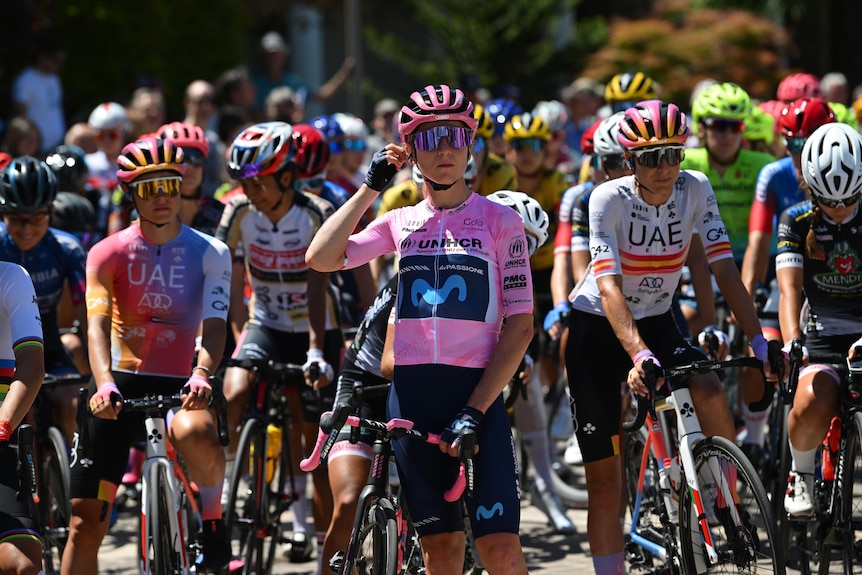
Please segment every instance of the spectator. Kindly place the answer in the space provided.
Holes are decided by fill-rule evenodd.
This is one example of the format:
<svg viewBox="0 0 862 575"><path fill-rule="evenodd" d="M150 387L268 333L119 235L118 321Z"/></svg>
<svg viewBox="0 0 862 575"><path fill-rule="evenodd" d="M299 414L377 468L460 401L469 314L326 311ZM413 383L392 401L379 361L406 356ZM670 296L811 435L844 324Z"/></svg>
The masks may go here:
<svg viewBox="0 0 862 575"><path fill-rule="evenodd" d="M374 132L368 136L368 148L371 150L379 150L389 143L393 143L398 140L393 128L394 126L393 121L395 114L400 108L400 104L395 100L391 98L385 98L378 101L374 109L374 117L371 123L371 128Z"/></svg>
<svg viewBox="0 0 862 575"><path fill-rule="evenodd" d="M216 101L219 107L234 106L242 110L249 122L258 120L262 116L257 103L257 92L247 68L242 65L228 70L222 73L217 80L215 86ZM233 140L229 138L228 143Z"/></svg>
<svg viewBox="0 0 862 575"><path fill-rule="evenodd" d="M1 149L5 152L14 157L21 156L39 156L42 140L41 133L36 123L27 117L19 116L12 119L9 124Z"/></svg>
<svg viewBox="0 0 862 575"><path fill-rule="evenodd" d="M98 150L94 153L86 155L86 159L91 175L91 182L94 187L112 190L117 186L115 161L128 139L130 124L127 111L121 104L114 102L106 102L97 106L90 114L88 122L95 134Z"/></svg>
<svg viewBox="0 0 862 575"><path fill-rule="evenodd" d="M296 123L301 122L304 108L302 104L302 100L289 86L279 86L271 90L267 96L264 103L264 112L266 121L280 121L290 123Z"/></svg>
<svg viewBox="0 0 862 575"><path fill-rule="evenodd" d="M269 31L262 37L261 44L263 71L254 77L254 84L257 91L258 105L262 107L265 103L265 98L275 87L286 86L292 89L303 104L310 98L322 102L328 101L343 85L349 76L355 64L354 59L349 57L344 59L338 71L320 87L312 90L297 74L285 70L285 63L290 53L290 48L279 32Z"/></svg>
<svg viewBox="0 0 862 575"><path fill-rule="evenodd" d="M79 122L71 126L66 133L63 143L68 146L77 146L83 150L85 154L92 154L98 152L98 145L95 132L91 126L85 122Z"/></svg>
<svg viewBox="0 0 862 575"><path fill-rule="evenodd" d="M217 188L228 179L224 160L226 148L216 131L218 121L215 104L215 89L212 84L204 80L199 79L193 81L187 86L183 102L186 115L184 123L194 125L202 129L209 143L209 149L207 154L204 175L204 180L201 186L203 195L207 197L213 197Z"/></svg>
<svg viewBox="0 0 862 575"><path fill-rule="evenodd" d="M579 165L582 154L580 144L583 132L595 122L596 115L603 102L604 87L591 78L582 77L577 79L562 91L561 98L568 109L570 122L566 132L566 143L574 163Z"/></svg>
<svg viewBox="0 0 862 575"><path fill-rule="evenodd" d="M165 123L166 113L163 93L159 89L142 87L135 90L128 110L132 125L132 135L134 139L154 132Z"/></svg>
<svg viewBox="0 0 862 575"><path fill-rule="evenodd" d="M830 72L823 76L821 80L821 89L822 97L828 102L834 102L847 105L849 98L849 87L847 78L842 72Z"/></svg>
<svg viewBox="0 0 862 575"><path fill-rule="evenodd" d="M38 152L45 153L62 142L66 129L66 124L63 108L63 92L59 73L65 61L65 52L56 38L46 36L39 41L36 63L32 66L27 68L15 79L12 89L12 97L17 114L28 117L37 125L41 136L41 147Z"/></svg>

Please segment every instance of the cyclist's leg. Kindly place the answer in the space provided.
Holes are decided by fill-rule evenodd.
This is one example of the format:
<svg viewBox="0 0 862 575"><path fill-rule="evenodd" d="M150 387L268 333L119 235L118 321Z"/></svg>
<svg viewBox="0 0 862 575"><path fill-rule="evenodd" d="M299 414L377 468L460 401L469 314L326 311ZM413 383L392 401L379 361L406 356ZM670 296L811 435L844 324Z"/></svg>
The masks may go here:
<svg viewBox="0 0 862 575"><path fill-rule="evenodd" d="M45 391L50 401L53 423L63 434L70 446L73 438L76 424L77 394L78 387L71 385L65 385ZM53 353L47 353L45 358L46 372L56 375L74 373L78 373L71 359L63 349Z"/></svg>
<svg viewBox="0 0 862 575"><path fill-rule="evenodd" d="M227 423L231 442L227 449L228 460L232 461L232 455L236 449L238 438L240 421L245 410L252 387L253 375L249 370L237 367L230 367L226 369L223 383L223 392L227 405ZM233 357L235 359L245 359L271 356L274 345L271 341L271 332L265 328L256 324L247 324L237 343Z"/></svg>
<svg viewBox="0 0 862 575"><path fill-rule="evenodd" d="M772 406L763 411L757 412L750 409L749 405L759 400L763 393L763 385L774 385L766 382L757 368L739 368L739 394L740 404L739 409L745 425L746 433L743 443L743 450L749 458L753 458L753 463L758 464L762 446L764 442L767 423ZM763 335L767 340L783 342L777 320L769 319L762 319L761 322ZM753 357L753 351L749 346L748 355Z"/></svg>
<svg viewBox="0 0 862 575"><path fill-rule="evenodd" d="M573 397L575 425L584 459L588 493L588 538L597 574L601 575L623 569L623 537L620 513L611 513L607 511L624 509L622 475L619 453L621 400L619 391L620 381L624 381L631 363L606 318L578 311L571 311L569 318L569 337L566 360L570 392Z"/></svg>
<svg viewBox="0 0 862 575"><path fill-rule="evenodd" d="M33 514L35 511L28 501L20 501L15 497L20 483L16 472L17 453L9 447L0 447L0 573L36 573L42 568L42 551L40 534Z"/></svg>

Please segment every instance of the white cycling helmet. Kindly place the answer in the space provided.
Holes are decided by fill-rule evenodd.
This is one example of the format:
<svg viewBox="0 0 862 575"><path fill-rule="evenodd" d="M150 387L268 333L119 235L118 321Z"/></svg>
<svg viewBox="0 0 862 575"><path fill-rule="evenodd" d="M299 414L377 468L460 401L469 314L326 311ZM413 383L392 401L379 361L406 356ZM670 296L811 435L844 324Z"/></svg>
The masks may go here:
<svg viewBox="0 0 862 575"><path fill-rule="evenodd" d="M504 190L500 190L487 196L488 199L497 203L511 207L517 211L523 221L528 243L528 251L531 256L544 244L548 237L549 219L548 215L543 209L540 203L523 192Z"/></svg>
<svg viewBox="0 0 862 575"><path fill-rule="evenodd" d="M542 101L537 103L532 111L532 115L541 117L549 127L552 133L560 132L565 129L569 116L567 108L563 103L556 100Z"/></svg>
<svg viewBox="0 0 862 575"><path fill-rule="evenodd" d="M624 149L618 140L619 130L619 124L625 117L625 112L617 112L602 121L595 130L593 135L594 149L594 154L601 157L624 154Z"/></svg>
<svg viewBox="0 0 862 575"><path fill-rule="evenodd" d="M344 133L345 138L365 139L369 134L369 130L363 121L354 115L346 113L335 113L332 117Z"/></svg>
<svg viewBox="0 0 862 575"><path fill-rule="evenodd" d="M835 204L857 198L862 192L862 135L851 127L841 123L829 123L818 127L807 140L803 148L801 158L801 166L804 179L808 186L813 197L818 200Z"/></svg>
<svg viewBox="0 0 862 575"><path fill-rule="evenodd" d="M94 130L117 130L128 131L130 123L129 117L127 111L121 104L114 102L105 102L96 107L91 113L88 119L88 123Z"/></svg>

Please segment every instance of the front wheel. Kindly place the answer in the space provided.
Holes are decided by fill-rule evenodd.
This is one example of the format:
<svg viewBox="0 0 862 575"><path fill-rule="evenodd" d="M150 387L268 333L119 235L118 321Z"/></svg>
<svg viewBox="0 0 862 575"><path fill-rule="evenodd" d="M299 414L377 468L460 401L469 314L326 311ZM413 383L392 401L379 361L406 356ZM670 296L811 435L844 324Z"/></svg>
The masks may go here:
<svg viewBox="0 0 862 575"><path fill-rule="evenodd" d="M395 512L391 502L385 499L380 499L371 504L364 515L359 532L352 537L349 543L341 575L396 575L398 568L397 560L398 530Z"/></svg>
<svg viewBox="0 0 862 575"><path fill-rule="evenodd" d="M680 492L680 535L683 569L686 574L721 573L766 573L785 575L783 552L778 537L770 503L758 474L748 459L735 444L721 437L709 437L694 446L693 457L700 493L689 486ZM712 561L707 552L711 547L717 555L717 561Z"/></svg>
<svg viewBox="0 0 862 575"><path fill-rule="evenodd" d="M147 541L140 547L146 554L142 563L142 572L154 575L170 575L182 572L183 567L173 539L174 535L172 526L176 525L170 487L162 467L153 465L148 478L148 503L146 513L142 518L147 528L142 531L142 536L147 537Z"/></svg>
<svg viewBox="0 0 862 575"><path fill-rule="evenodd" d="M60 560L63 554L67 538L71 515L71 505L69 496L70 474L69 451L62 433L55 427L50 427L40 455L41 461L39 482L40 490L39 509L42 532L44 541L43 554L44 572L48 575L60 574Z"/></svg>
<svg viewBox="0 0 862 575"><path fill-rule="evenodd" d="M841 547L844 575L859 575L862 571L862 412L858 412L853 415L852 425L845 427L845 441L843 466L841 478L842 482L841 503L841 517L839 523L841 527ZM824 562L830 557L825 554Z"/></svg>

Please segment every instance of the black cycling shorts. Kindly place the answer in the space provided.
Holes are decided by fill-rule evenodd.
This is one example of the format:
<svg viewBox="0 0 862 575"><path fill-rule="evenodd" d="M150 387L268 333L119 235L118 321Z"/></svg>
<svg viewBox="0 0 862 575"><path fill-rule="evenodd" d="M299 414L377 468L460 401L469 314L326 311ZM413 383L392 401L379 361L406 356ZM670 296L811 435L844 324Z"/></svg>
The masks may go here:
<svg viewBox="0 0 862 575"><path fill-rule="evenodd" d="M267 357L276 362L303 365L307 359L309 336L308 332L287 332L249 323L246 327L234 353L234 359L259 359ZM297 376L294 383L300 398L304 422L317 424L322 413L332 408L336 389L335 381L326 387L316 390L306 387L303 377ZM333 368L337 377L344 350L343 333L339 330L326 330L323 350L324 358Z"/></svg>
<svg viewBox="0 0 862 575"><path fill-rule="evenodd" d="M510 425L501 395L487 411L477 435L479 451L474 460L474 495L466 500L472 531L475 537L496 533L518 533L520 517L520 490ZM460 501L452 503L445 502L444 494L456 480L459 466L458 460L440 451L439 447L414 439L404 438L393 442L402 487L417 533L421 536L441 533L462 531L464 527ZM400 417L413 421L416 429L440 434L453 420L466 403L485 370L435 364L430 365L396 366L388 404L388 418Z"/></svg>
<svg viewBox="0 0 862 575"><path fill-rule="evenodd" d="M6 444L0 447L0 544L22 539L29 539L42 543L37 521L34 520L34 509L28 500L19 501L16 497L19 487L17 472L17 452Z"/></svg>
<svg viewBox="0 0 862 575"><path fill-rule="evenodd" d="M572 309L569 318L569 335L566 351L566 363L575 429L585 462L597 461L620 454L622 393L632 361L623 348L605 317ZM664 367L672 367L706 359L704 353L684 338L679 332L672 313L669 311L661 315L637 320L636 325L642 339Z"/></svg>
<svg viewBox="0 0 862 575"><path fill-rule="evenodd" d="M386 408L388 392L379 390L389 386L389 381L385 379L357 368L351 364L346 364L338 377L337 389L338 393L334 404L349 403L352 396L353 383L360 380L365 388L373 387L377 390L363 395L362 405L359 414L362 418L380 421L386 421ZM371 446L375 440L376 432L372 430L363 429L358 432L358 441ZM350 440L352 427L345 425L338 435L336 444L341 442Z"/></svg>
<svg viewBox="0 0 862 575"><path fill-rule="evenodd" d="M71 485L70 494L72 498L98 499L112 504L118 487L127 468L129 448L132 443L145 442L144 414L140 412L120 412L116 420L88 417L88 442L91 451L85 455L85 446L80 443L80 430L77 429L71 457ZM125 399L155 394L173 395L179 393L188 379L182 378L113 372L116 385ZM95 381L91 381L89 388L90 396L96 392Z"/></svg>

